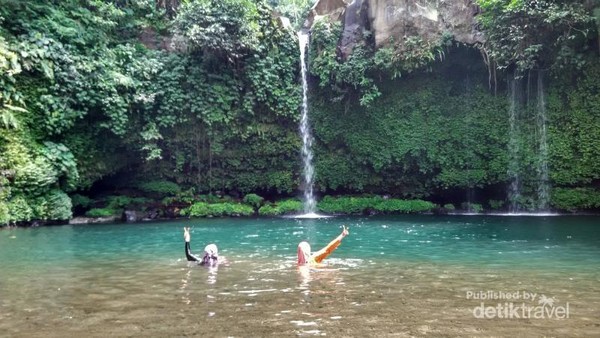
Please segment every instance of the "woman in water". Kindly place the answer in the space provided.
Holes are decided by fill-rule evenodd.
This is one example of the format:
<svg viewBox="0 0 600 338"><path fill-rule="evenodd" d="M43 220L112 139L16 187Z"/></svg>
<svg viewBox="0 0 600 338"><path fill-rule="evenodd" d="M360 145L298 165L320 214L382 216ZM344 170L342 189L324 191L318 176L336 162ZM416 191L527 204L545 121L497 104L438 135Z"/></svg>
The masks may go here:
<svg viewBox="0 0 600 338"><path fill-rule="evenodd" d="M343 224L343 232L333 240L324 248L314 253L311 253L311 248L309 243L305 241L300 242L298 246L297 254L298 258L298 265L301 266L307 265L312 266L318 265L328 256L340 245L343 238L350 233Z"/></svg>
<svg viewBox="0 0 600 338"><path fill-rule="evenodd" d="M219 263L218 250L217 246L214 244L210 244L206 246L204 250L204 254L202 258L191 253L190 246L190 237L189 227L184 227L185 250L187 261L195 261L200 262L201 265L214 266Z"/></svg>

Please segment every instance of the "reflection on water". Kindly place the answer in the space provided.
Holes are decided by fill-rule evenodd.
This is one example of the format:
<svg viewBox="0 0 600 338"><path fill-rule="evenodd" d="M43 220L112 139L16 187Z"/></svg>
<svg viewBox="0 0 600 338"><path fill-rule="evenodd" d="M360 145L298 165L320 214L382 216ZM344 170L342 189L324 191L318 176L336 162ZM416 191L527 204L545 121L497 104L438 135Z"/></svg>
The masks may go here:
<svg viewBox="0 0 600 338"><path fill-rule="evenodd" d="M428 218L416 218L409 221L392 219L351 221L352 233L323 268L296 267L294 245L306 238L317 246L339 233L336 223L309 224L288 220L283 224L211 223L204 227L196 226L192 247L201 247L201 241L215 240L228 256L230 264L211 269L184 260L181 239L181 223L122 226L65 227L0 231L0 257L10 257L0 261L0 335L13 336L286 336L508 336L599 336L600 300L600 252L595 230L570 224L566 229L549 224L524 225L516 230L504 221L486 226L487 219L431 224ZM507 301L470 299L466 295L488 290L507 293L528 292L551 298L555 306L569 304L569 319L475 318L473 310L482 303L495 306ZM252 243L245 249L235 245L246 241ZM518 301L537 306L539 301Z"/></svg>
<svg viewBox="0 0 600 338"><path fill-rule="evenodd" d="M10 336L38 335L42 332L76 335L126 335L271 336L319 335L338 336L418 336L427 335L462 336L466 335L521 336L567 335L596 336L600 333L597 322L600 314L600 278L598 274L552 271L518 271L507 269L476 269L449 265L384 262L371 264L366 261L346 265L343 261L325 269L298 269L292 260L264 262L241 261L213 270L181 261L159 260L150 264L118 262L109 266L47 272L43 278L7 283L3 278L0 320L0 331ZM529 291L554 297L561 304L569 301L572 312L569 320L541 319L487 320L474 318L473 309L481 304L479 300L467 299L467 292L493 290L506 292Z"/></svg>

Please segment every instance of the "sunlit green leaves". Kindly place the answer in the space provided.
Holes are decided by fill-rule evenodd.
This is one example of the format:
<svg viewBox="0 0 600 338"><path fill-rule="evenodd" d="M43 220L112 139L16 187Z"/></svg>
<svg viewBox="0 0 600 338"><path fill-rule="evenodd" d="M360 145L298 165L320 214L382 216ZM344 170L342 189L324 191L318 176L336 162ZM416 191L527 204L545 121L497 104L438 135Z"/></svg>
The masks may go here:
<svg viewBox="0 0 600 338"><path fill-rule="evenodd" d="M502 70L516 64L517 69L521 71L538 68L552 68L558 71L566 66L574 66L581 70L582 60L572 59L567 56L574 53L568 51L580 50L585 47L587 36L593 26L593 18L584 8L581 2L567 2L556 0L519 1L513 0L478 0L477 3L482 7L483 11L478 17L486 37L485 50Z"/></svg>
<svg viewBox="0 0 600 338"><path fill-rule="evenodd" d="M178 32L187 38L193 46L209 53L213 53L227 61L234 62L259 48L260 30L258 23L259 14L256 2L249 0L194 0L183 5L177 17L176 22Z"/></svg>

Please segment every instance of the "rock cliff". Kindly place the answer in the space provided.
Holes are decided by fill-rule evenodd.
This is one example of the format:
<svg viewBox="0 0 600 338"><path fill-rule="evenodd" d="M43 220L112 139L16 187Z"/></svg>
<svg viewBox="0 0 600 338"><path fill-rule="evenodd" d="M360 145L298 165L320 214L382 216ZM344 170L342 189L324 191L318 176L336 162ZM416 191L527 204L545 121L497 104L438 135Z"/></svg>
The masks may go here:
<svg viewBox="0 0 600 338"><path fill-rule="evenodd" d="M305 23L305 27L309 28L318 20L324 18L333 21L340 21L345 29L340 42L340 50L345 57L351 52L353 46L361 37L364 31L371 31L377 47L383 46L393 40L401 50L403 40L412 36L417 36L427 42L435 43L441 39L443 35L451 35L455 41L470 44L480 43L484 41L482 33L477 30L475 16L478 12L478 7L472 0L329 0L319 0L313 7Z"/></svg>

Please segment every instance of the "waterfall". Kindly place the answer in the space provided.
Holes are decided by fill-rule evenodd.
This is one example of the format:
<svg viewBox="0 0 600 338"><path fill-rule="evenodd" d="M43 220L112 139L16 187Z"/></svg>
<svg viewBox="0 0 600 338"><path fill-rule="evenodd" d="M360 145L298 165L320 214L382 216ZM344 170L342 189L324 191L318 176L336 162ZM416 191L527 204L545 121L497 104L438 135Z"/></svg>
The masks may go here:
<svg viewBox="0 0 600 338"><path fill-rule="evenodd" d="M527 88L522 88L523 80L518 77L516 72L509 81L509 116L508 167L507 172L509 183L508 189L509 213L521 213L524 199L528 209L533 209L538 212L549 210L549 172L548 161L549 153L547 135L547 117L543 78L543 71L537 71L537 83L533 82L531 71L527 76ZM522 162L522 152L535 154L535 163ZM537 92L529 90L533 85L537 85ZM522 101L526 93L526 108ZM523 108L528 113L521 117ZM522 194L522 187L526 194ZM527 143L522 143L525 139Z"/></svg>
<svg viewBox="0 0 600 338"><path fill-rule="evenodd" d="M538 70L537 89L537 101L536 118L539 141L539 161L537 170L538 172L538 188L537 186L538 203L537 207L539 211L544 211L548 209L549 191L548 155L547 128L546 105L544 93L543 78L543 73Z"/></svg>
<svg viewBox="0 0 600 338"><path fill-rule="evenodd" d="M464 169L468 174L468 181L466 191L466 212L474 212L473 207L473 203L475 203L475 194L473 178L472 174L473 166L471 165L472 161L466 161ZM465 82L465 91L466 95L465 104L465 110L466 112L464 120L465 129L467 132L471 130L472 122L472 91L469 73L467 72ZM464 134L463 138L466 142L465 143L466 148L465 150L467 159L471 159L475 157L474 150L474 146L470 140L472 139L471 135Z"/></svg>
<svg viewBox="0 0 600 338"><path fill-rule="evenodd" d="M306 58L305 53L308 47L309 39L309 33L301 31L298 33L300 52L300 58L302 81L302 112L300 126L300 131L303 142L301 153L303 165L304 204L304 212L307 214L314 214L316 210L316 203L313 191L314 187L314 167L312 161L313 160L312 145L313 140L308 119L308 91Z"/></svg>
<svg viewBox="0 0 600 338"><path fill-rule="evenodd" d="M519 211L519 200L521 199L520 188L519 149L520 148L519 141L518 120L519 104L518 100L520 88L516 75L509 81L509 88L510 92L509 99L509 134L508 151L509 153L507 174L510 182L508 190L509 212L514 213Z"/></svg>

